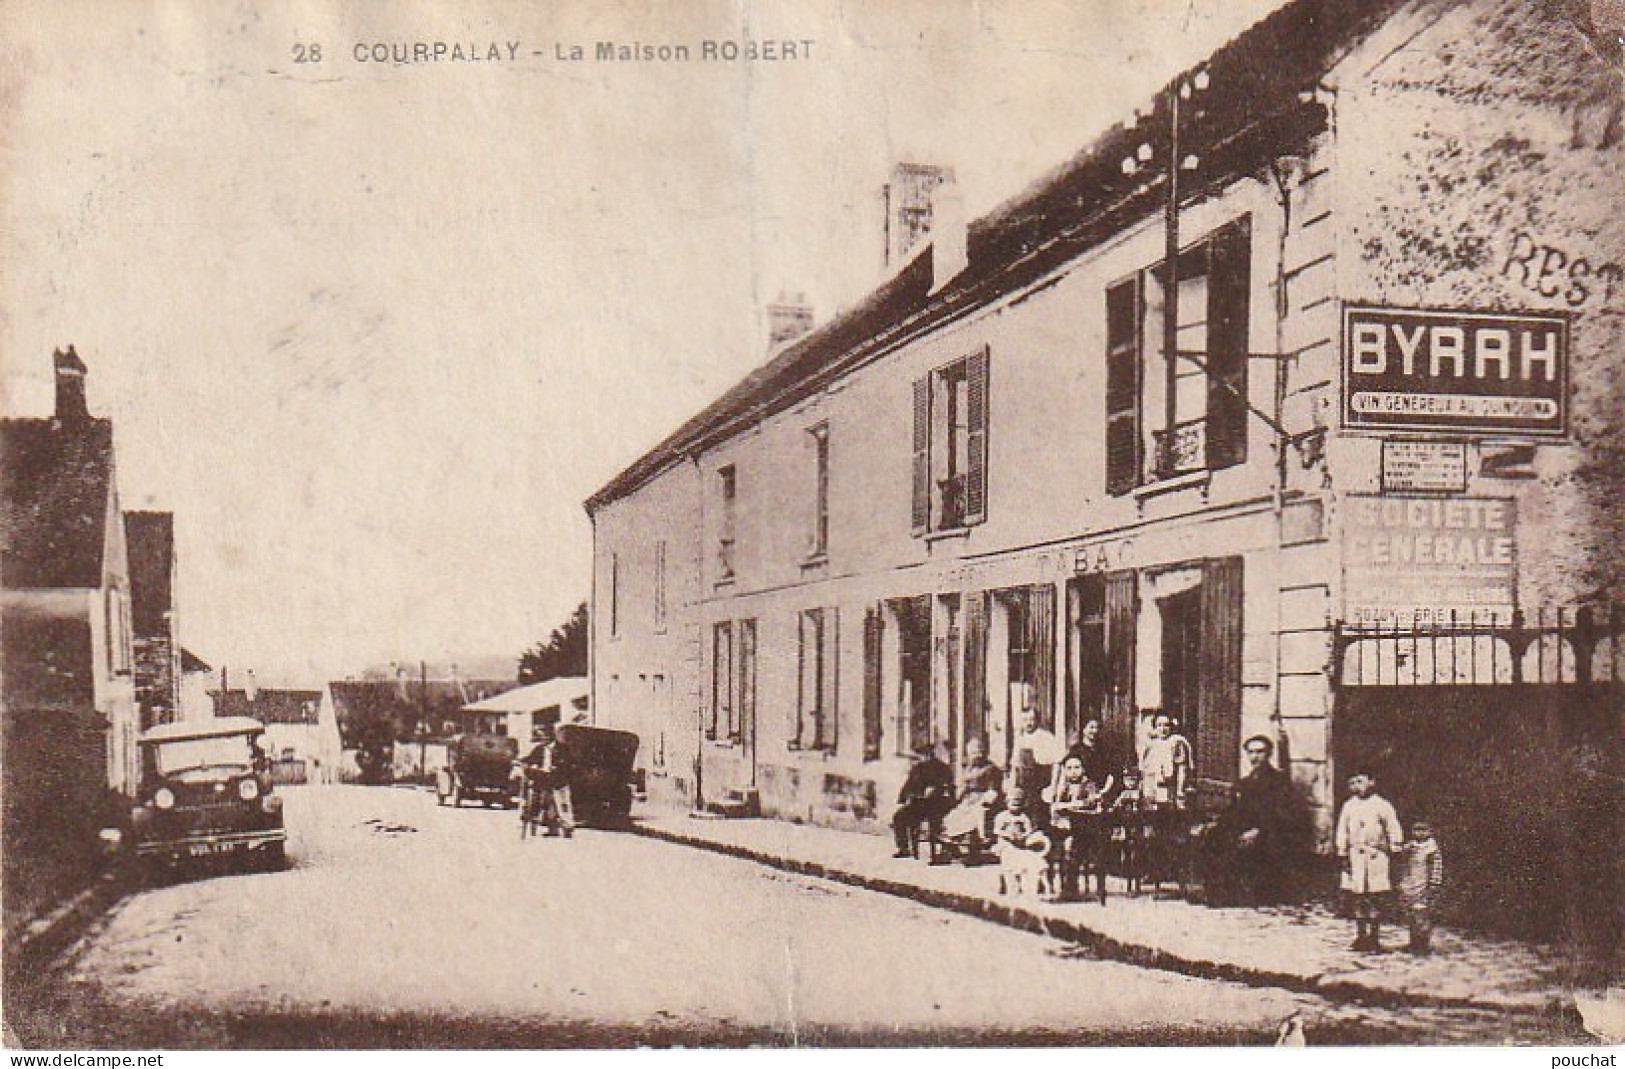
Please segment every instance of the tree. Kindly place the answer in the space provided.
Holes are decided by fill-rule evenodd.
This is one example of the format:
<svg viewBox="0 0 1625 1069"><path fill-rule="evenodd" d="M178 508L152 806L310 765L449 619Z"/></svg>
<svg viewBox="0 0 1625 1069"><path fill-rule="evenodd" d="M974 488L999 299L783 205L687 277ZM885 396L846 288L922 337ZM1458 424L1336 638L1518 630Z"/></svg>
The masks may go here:
<svg viewBox="0 0 1625 1069"><path fill-rule="evenodd" d="M531 684L566 676L583 676L587 673L589 632L587 603L582 602L562 625L554 629L548 639L525 651L519 659L518 678L521 684Z"/></svg>

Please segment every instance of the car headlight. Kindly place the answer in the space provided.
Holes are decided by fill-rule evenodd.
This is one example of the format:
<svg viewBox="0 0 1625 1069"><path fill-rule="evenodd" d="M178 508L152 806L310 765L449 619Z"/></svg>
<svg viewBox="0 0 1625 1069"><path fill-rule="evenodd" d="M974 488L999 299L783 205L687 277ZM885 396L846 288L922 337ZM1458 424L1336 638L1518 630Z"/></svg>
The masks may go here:
<svg viewBox="0 0 1625 1069"><path fill-rule="evenodd" d="M160 787L154 793L152 799L153 805L160 810L168 810L173 808L175 804L175 797L172 791L166 787Z"/></svg>
<svg viewBox="0 0 1625 1069"><path fill-rule="evenodd" d="M246 778L238 782L238 796L245 801L251 801L258 797L260 792L258 782L253 778Z"/></svg>

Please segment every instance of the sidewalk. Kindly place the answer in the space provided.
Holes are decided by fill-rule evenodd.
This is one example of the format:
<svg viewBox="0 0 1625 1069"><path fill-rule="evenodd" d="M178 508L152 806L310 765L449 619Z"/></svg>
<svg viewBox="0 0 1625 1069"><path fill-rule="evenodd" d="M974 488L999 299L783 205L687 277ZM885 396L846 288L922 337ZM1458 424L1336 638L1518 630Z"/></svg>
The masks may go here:
<svg viewBox="0 0 1625 1069"><path fill-rule="evenodd" d="M997 895L997 867L936 866L891 857L891 842L883 837L765 819L708 819L673 810L645 806L638 818L637 833L893 895L1085 945L1105 957L1200 977L1224 979L1376 1004L1475 1008L1519 1012L1572 1010L1574 997L1564 982L1563 961L1555 951L1508 940L1437 930L1433 956L1421 959L1399 951L1375 955L1351 952L1352 925L1317 905L1266 908L1216 908L1151 894L1127 895L1120 880L1110 880L1108 903L1052 903ZM1385 944L1402 946L1403 929L1386 928Z"/></svg>

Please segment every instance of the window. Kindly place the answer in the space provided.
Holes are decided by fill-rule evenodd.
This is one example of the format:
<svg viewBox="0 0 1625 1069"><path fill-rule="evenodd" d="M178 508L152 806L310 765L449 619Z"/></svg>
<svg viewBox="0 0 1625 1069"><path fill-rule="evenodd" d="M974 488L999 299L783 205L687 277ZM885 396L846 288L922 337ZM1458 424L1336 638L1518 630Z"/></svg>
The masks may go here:
<svg viewBox="0 0 1625 1069"><path fill-rule="evenodd" d="M959 529L983 522L986 517L989 396L989 353L986 348L935 371L914 382L912 527L915 534Z"/></svg>
<svg viewBox="0 0 1625 1069"><path fill-rule="evenodd" d="M864 677L863 700L863 759L867 761L879 759L882 753L883 713L883 678L882 665L885 613L882 605L868 607L865 614L863 638Z"/></svg>
<svg viewBox="0 0 1625 1069"><path fill-rule="evenodd" d="M609 588L608 596L609 602L609 633L612 638L617 637L619 633L619 578L618 555L612 554L610 559Z"/></svg>
<svg viewBox="0 0 1625 1069"><path fill-rule="evenodd" d="M821 558L827 555L829 539L829 511L830 461L829 428L827 423L821 423L808 430L813 458L814 477L812 522L809 534L809 558Z"/></svg>
<svg viewBox="0 0 1625 1069"><path fill-rule="evenodd" d="M654 606L654 628L657 633L665 633L667 625L667 594L666 541L657 541L655 548Z"/></svg>
<svg viewBox="0 0 1625 1069"><path fill-rule="evenodd" d="M1106 291L1107 382L1106 397L1106 481L1108 493L1120 495L1139 485L1196 471L1225 468L1243 462L1246 455L1250 270L1250 219L1245 216L1180 254L1178 259L1177 342L1170 397L1169 367L1161 344L1146 346L1147 335L1161 339L1168 275L1162 264L1111 286Z"/></svg>
<svg viewBox="0 0 1625 1069"><path fill-rule="evenodd" d="M799 680L797 714L791 741L793 748L835 751L837 742L837 685L835 627L837 610L817 608L799 613Z"/></svg>
<svg viewBox="0 0 1625 1069"><path fill-rule="evenodd" d="M740 742L746 725L754 720L756 701L756 623L754 619L720 622L713 625L712 651L711 701L705 734L708 739Z"/></svg>
<svg viewBox="0 0 1625 1069"><path fill-rule="evenodd" d="M732 464L718 470L718 489L720 505L719 518L718 554L717 559L719 581L732 580L735 574L736 507L737 493L737 471Z"/></svg>
<svg viewBox="0 0 1625 1069"><path fill-rule="evenodd" d="M712 676L710 716L706 731L706 738L713 739L732 737L734 719L733 690L734 673L733 662L732 625L728 622L720 622L713 625L712 660Z"/></svg>

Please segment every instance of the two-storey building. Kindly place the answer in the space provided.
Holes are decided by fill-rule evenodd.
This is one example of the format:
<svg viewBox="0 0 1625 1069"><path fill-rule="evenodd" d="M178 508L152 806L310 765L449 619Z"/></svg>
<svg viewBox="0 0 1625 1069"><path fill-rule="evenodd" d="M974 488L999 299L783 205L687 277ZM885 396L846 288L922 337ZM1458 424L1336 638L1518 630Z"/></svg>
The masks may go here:
<svg viewBox="0 0 1625 1069"><path fill-rule="evenodd" d="M654 793L694 804L733 794L783 818L868 826L885 815L913 754L934 742L983 738L1001 765L1026 714L1065 737L1097 715L1125 760L1137 747L1148 710L1174 711L1194 744L1199 790L1215 797L1238 779L1244 737L1269 735L1326 828L1331 808L1337 629L1343 623L1508 619L1514 609L1603 597L1621 588L1621 411L1610 384L1623 366L1625 228L1614 205L1621 168L1620 95L1605 41L1575 12L1530 0L1370 2L1295 0L1230 43L1025 193L965 227L947 181L925 183L936 212L887 227L924 237L865 300L796 340L593 495L592 681L598 722L639 731ZM1402 670L1409 653L1379 643L1372 656Z"/></svg>

